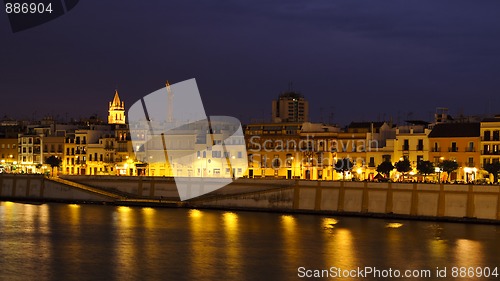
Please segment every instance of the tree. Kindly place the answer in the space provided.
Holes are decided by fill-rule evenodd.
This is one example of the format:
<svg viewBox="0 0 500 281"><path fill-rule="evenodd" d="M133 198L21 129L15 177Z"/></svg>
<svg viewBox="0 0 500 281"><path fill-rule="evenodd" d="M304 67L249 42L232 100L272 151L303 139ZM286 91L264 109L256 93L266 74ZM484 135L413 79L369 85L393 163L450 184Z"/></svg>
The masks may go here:
<svg viewBox="0 0 500 281"><path fill-rule="evenodd" d="M51 166L51 173L53 177L53 169L60 166L62 162L62 160L56 156L51 156L46 159L45 163Z"/></svg>
<svg viewBox="0 0 500 281"><path fill-rule="evenodd" d="M500 163L498 162L494 162L496 163L488 163L484 165L484 171L485 169L488 173L493 174L495 183L498 182L498 174L500 171Z"/></svg>
<svg viewBox="0 0 500 281"><path fill-rule="evenodd" d="M435 168L433 163L430 161L419 161L417 164L417 169L419 172L420 173L424 175L424 180L426 176L435 172Z"/></svg>
<svg viewBox="0 0 500 281"><path fill-rule="evenodd" d="M405 160L401 160L395 163L395 167L398 172L402 173L403 177L403 181L406 173L412 170L411 164L409 160L407 159L403 159Z"/></svg>
<svg viewBox="0 0 500 281"><path fill-rule="evenodd" d="M394 165L389 161L385 161L378 165L376 171L381 174L384 174L386 178L389 178L390 176L390 172L394 169Z"/></svg>
<svg viewBox="0 0 500 281"><path fill-rule="evenodd" d="M458 169L458 164L456 161L450 160L443 160L445 161L441 162L440 167L443 171L447 172L448 176L448 181L449 179L449 175L454 171Z"/></svg>
<svg viewBox="0 0 500 281"><path fill-rule="evenodd" d="M343 176L343 180L345 180L345 173L352 170L353 166L354 166L353 162L351 162L349 158L342 158L344 159L337 160L337 161L335 164L335 169L337 172L341 172Z"/></svg>

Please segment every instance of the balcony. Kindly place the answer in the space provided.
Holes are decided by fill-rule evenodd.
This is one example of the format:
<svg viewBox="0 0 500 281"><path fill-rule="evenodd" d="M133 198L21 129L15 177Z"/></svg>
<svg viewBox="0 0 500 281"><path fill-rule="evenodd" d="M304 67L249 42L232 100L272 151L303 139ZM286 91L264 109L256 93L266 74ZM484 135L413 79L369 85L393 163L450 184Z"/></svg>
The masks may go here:
<svg viewBox="0 0 500 281"><path fill-rule="evenodd" d="M476 152L476 149L472 147L468 147L467 149L466 147L466 152Z"/></svg>
<svg viewBox="0 0 500 281"><path fill-rule="evenodd" d="M104 149L107 150L113 150L114 148L114 146L112 145L106 145Z"/></svg>
<svg viewBox="0 0 500 281"><path fill-rule="evenodd" d="M402 145L402 150L405 151L409 151L409 145Z"/></svg>
<svg viewBox="0 0 500 281"><path fill-rule="evenodd" d="M370 168L376 167L374 162L369 162L368 165L368 167L372 167Z"/></svg>
<svg viewBox="0 0 500 281"><path fill-rule="evenodd" d="M440 152L441 150L441 148L438 148L434 147L433 149L432 147L432 152Z"/></svg>
<svg viewBox="0 0 500 281"><path fill-rule="evenodd" d="M423 145L417 145L416 148L417 151L423 151L424 147L423 149Z"/></svg>
<svg viewBox="0 0 500 281"><path fill-rule="evenodd" d="M458 150L458 147L449 147L448 150L448 152L458 152L459 148Z"/></svg>
<svg viewBox="0 0 500 281"><path fill-rule="evenodd" d="M467 162L465 163L467 167L475 167L475 164L477 163L473 162Z"/></svg>
<svg viewBox="0 0 500 281"><path fill-rule="evenodd" d="M496 150L498 151L481 151L481 154L484 155L500 155L500 151Z"/></svg>

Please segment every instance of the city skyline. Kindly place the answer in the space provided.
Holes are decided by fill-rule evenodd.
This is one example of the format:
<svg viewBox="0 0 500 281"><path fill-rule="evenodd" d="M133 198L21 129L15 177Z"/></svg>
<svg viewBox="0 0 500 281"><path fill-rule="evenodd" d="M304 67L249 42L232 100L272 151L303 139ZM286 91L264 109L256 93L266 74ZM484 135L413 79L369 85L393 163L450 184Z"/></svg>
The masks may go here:
<svg viewBox="0 0 500 281"><path fill-rule="evenodd" d="M0 112L18 118L70 113L70 117L86 117L95 113L105 118L106 109L99 105L107 101L109 94L116 89L129 104L169 81L175 83L191 78L197 79L208 114L235 116L246 123L252 118L262 119L270 118L270 106L268 102L287 90L290 83L310 101L311 120L346 124L350 121L404 119L413 112L413 119L430 119L436 107L448 107L452 115L498 113L496 94L500 86L496 78L499 73L497 52L500 42L497 36L500 22L494 12L500 4L494 2L472 3L464 1L450 1L437 4L426 1L407 2L404 6L396 2L379 3L363 2L310 2L301 4L284 1L269 3L171 3L156 2L149 5L127 1L116 4L85 1L64 16L41 26L14 34L10 31L5 14L1 16L0 33L4 40L0 71L0 92L3 98Z"/></svg>

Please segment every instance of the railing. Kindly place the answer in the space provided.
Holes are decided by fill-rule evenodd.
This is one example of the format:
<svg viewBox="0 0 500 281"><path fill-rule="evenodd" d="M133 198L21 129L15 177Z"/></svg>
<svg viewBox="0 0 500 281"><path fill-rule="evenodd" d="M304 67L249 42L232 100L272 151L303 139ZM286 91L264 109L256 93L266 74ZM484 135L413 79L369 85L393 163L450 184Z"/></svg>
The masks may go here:
<svg viewBox="0 0 500 281"><path fill-rule="evenodd" d="M416 148L417 151L423 151L423 145L417 145Z"/></svg>
<svg viewBox="0 0 500 281"><path fill-rule="evenodd" d="M434 148L436 147L432 148L432 152L440 152L441 150L441 148Z"/></svg>
<svg viewBox="0 0 500 281"><path fill-rule="evenodd" d="M106 196L111 198L123 200L125 198L116 194L99 189L88 186L74 182L66 180L59 178L52 177L50 180L74 187L84 190L94 193Z"/></svg>
<svg viewBox="0 0 500 281"><path fill-rule="evenodd" d="M484 155L500 155L500 151L483 151L482 149L481 154Z"/></svg>
<svg viewBox="0 0 500 281"><path fill-rule="evenodd" d="M458 150L458 147L449 147L448 150L448 152L458 152L459 148Z"/></svg>
<svg viewBox="0 0 500 281"><path fill-rule="evenodd" d="M476 152L475 148L468 147L467 149L466 147L466 152Z"/></svg>
<svg viewBox="0 0 500 281"><path fill-rule="evenodd" d="M408 151L409 149L409 145L402 145L402 150L404 151Z"/></svg>

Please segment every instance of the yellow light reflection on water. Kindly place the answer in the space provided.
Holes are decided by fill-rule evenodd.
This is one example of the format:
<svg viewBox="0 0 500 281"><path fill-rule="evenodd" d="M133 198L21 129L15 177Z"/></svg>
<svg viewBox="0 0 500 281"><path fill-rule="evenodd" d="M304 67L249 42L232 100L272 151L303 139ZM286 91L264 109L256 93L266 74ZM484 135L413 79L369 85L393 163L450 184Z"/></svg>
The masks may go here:
<svg viewBox="0 0 500 281"><path fill-rule="evenodd" d="M232 212L226 212L224 213L223 214L223 218L225 229L226 234L230 236L234 236L236 233L238 229L238 215Z"/></svg>
<svg viewBox="0 0 500 281"><path fill-rule="evenodd" d="M225 240L225 252L227 260L226 261L227 268L231 270L226 271L228 279L235 280L239 279L242 268L242 261L240 249L241 247L239 234L240 236L238 221L238 214L231 212L224 212L222 215L222 219L224 224Z"/></svg>
<svg viewBox="0 0 500 281"><path fill-rule="evenodd" d="M455 256L457 262L457 266L467 266L465 267L474 266L479 266L484 265L484 261L483 250L481 243L477 241L466 239L459 239L456 241Z"/></svg>
<svg viewBox="0 0 500 281"><path fill-rule="evenodd" d="M283 226L287 232L290 232L295 230L295 226L296 222L294 217L290 215L283 215L282 214L281 219Z"/></svg>
<svg viewBox="0 0 500 281"><path fill-rule="evenodd" d="M388 223L386 224L386 228L399 228L403 226L403 224L401 223L395 222L391 222L393 223Z"/></svg>
<svg viewBox="0 0 500 281"><path fill-rule="evenodd" d="M447 257L448 243L446 240L442 240L434 239L433 240L429 240L429 246L428 246L433 257L439 259L445 258Z"/></svg>
<svg viewBox="0 0 500 281"><path fill-rule="evenodd" d="M328 266L336 266L342 268L354 268L358 266L357 261L356 251L354 247L354 238L351 230L344 228L335 228L330 235L326 236L326 246L324 256L325 254L325 261ZM338 257L342 257L341 259Z"/></svg>
<svg viewBox="0 0 500 281"><path fill-rule="evenodd" d="M195 209L191 209L189 212L189 217L192 218L199 218L204 214L199 210Z"/></svg>
<svg viewBox="0 0 500 281"><path fill-rule="evenodd" d="M213 258L220 249L217 241L220 237L218 236L221 225L220 221L220 216L217 212L207 211L201 211L196 209L192 209L188 211L188 216L190 223L190 229L191 241L189 250L191 254L191 261L190 274L197 275L196 277L201 280L215 280L217 276L217 269L211 265Z"/></svg>
<svg viewBox="0 0 500 281"><path fill-rule="evenodd" d="M152 208L148 207L144 208L142 208L142 211L144 220L144 224L146 228L150 229L154 227L155 225L155 214L156 210Z"/></svg>
<svg viewBox="0 0 500 281"><path fill-rule="evenodd" d="M79 225L80 223L80 205L76 204L69 204L68 206L70 210L69 211L71 223L74 225Z"/></svg>
<svg viewBox="0 0 500 281"><path fill-rule="evenodd" d="M339 221L333 218L323 218L322 223L323 221L323 228L326 229L333 229L339 222Z"/></svg>
<svg viewBox="0 0 500 281"><path fill-rule="evenodd" d="M117 208L119 212L125 213L126 212L130 212L131 210L131 208L126 206L120 206Z"/></svg>
<svg viewBox="0 0 500 281"><path fill-rule="evenodd" d="M133 222L136 209L124 206L120 206L116 208L117 212L114 213L116 221L116 231L117 235L116 242L116 256L117 262L120 266L120 270L117 272L118 280L127 279L136 274L137 268L137 258L138 246L134 240L134 233Z"/></svg>
<svg viewBox="0 0 500 281"><path fill-rule="evenodd" d="M14 205L16 203L14 203L10 201L5 201L4 204L6 207L10 207Z"/></svg>
<svg viewBox="0 0 500 281"><path fill-rule="evenodd" d="M300 255L300 251L299 247L297 231L296 230L297 226L296 217L289 215L281 215L280 219L281 221L281 226L283 230L283 240L285 244L286 257L288 261L288 264L298 264L298 258Z"/></svg>

